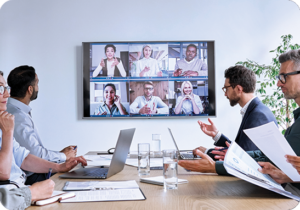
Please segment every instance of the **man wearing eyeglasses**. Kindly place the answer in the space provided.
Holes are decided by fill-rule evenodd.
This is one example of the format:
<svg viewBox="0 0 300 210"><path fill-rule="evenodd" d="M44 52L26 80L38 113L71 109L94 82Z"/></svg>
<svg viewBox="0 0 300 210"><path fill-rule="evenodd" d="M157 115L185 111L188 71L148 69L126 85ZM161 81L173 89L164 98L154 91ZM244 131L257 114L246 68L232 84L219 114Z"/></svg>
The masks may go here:
<svg viewBox="0 0 300 210"><path fill-rule="evenodd" d="M31 113L31 108L29 105L31 101L37 99L39 86L38 87L39 80L34 68L30 66L19 66L11 71L7 79L8 84L11 88L11 98L8 99L7 108L7 112L13 114L15 117L15 123L14 136L19 144L29 150L31 154L51 162L61 163L72 157L76 156L76 150L73 146L69 146L60 151L54 151L44 147L42 140L39 135L37 127L34 123ZM35 174L31 172L26 172L28 177L26 183L29 185L46 179L46 174Z"/></svg>
<svg viewBox="0 0 300 210"><path fill-rule="evenodd" d="M148 81L143 84L143 88L144 94L143 96L138 96L130 106L130 113L133 114L149 115L162 114L167 114L169 113L168 106L157 96L153 96L154 90L154 86L153 82L149 81Z"/></svg>
<svg viewBox="0 0 300 210"><path fill-rule="evenodd" d="M277 124L275 117L269 108L264 105L254 94L256 83L256 77L253 71L243 66L234 66L225 70L225 83L222 89L225 95L229 100L231 106L238 104L242 107L241 111L242 119L235 141L238 145L246 151L259 150L256 146L242 130L252 128L274 121ZM199 160L185 161L179 161L179 165L189 170L202 172L206 172L222 174L227 174L222 161L213 161L215 160L219 160L221 151L200 147L194 150L194 154L203 157ZM207 135L211 137L215 142L214 144L218 147L227 147L226 142L231 142L224 134L219 131L212 121L209 119L210 124L206 124L198 120L198 122L202 131Z"/></svg>

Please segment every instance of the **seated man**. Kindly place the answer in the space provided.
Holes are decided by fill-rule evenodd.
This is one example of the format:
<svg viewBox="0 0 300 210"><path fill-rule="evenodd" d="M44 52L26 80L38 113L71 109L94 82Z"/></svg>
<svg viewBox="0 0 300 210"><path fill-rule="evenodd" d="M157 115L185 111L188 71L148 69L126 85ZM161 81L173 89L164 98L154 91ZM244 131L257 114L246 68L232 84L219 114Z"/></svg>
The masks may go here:
<svg viewBox="0 0 300 210"><path fill-rule="evenodd" d="M69 146L60 151L56 151L50 150L44 147L42 140L38 133L37 127L34 123L31 113L32 110L30 106L29 107L30 102L36 99L38 94L38 86L39 80L34 68L29 66L21 66L12 70L8 76L8 84L11 88L11 98L8 99L7 108L7 112L13 114L15 118L15 123L14 136L16 140L20 145L31 152L29 153L46 160L53 162L60 163L64 162L71 157L76 157L76 148L74 151L74 146ZM30 172L26 172L27 176L26 184L30 185L38 181L46 180L46 174L34 174Z"/></svg>
<svg viewBox="0 0 300 210"><path fill-rule="evenodd" d="M47 173L51 167L53 172L66 172L72 169L79 163L86 165L86 160L82 156L78 157L73 157L69 158L66 162L61 164L53 163L30 154L28 150L21 146L15 141L13 137L14 129L14 116L6 111L6 105L8 97L9 97L10 87L6 85L2 72L0 72L0 137L0 146L0 181L10 180L17 183L19 187L23 187L26 180L26 176L21 169L37 173ZM50 189L44 188L38 188L42 185L32 185L37 186L38 190L38 197L42 195ZM6 185L0 185L0 187L10 187L12 186ZM50 184L49 182L46 183Z"/></svg>
<svg viewBox="0 0 300 210"><path fill-rule="evenodd" d="M241 112L243 118L237 135L235 141L240 147L246 151L259 150L256 146L242 130L252 128L274 121L277 124L276 120L271 110L262 103L254 94L256 82L256 77L254 72L242 66L235 66L225 70L225 83L222 89L229 100L232 107L238 104L242 107ZM197 171L203 172L207 172L206 170L220 174L227 174L222 161L215 162L214 160L208 157L206 160L211 164L208 168L202 163L205 159L193 162L187 161L180 161L179 164L183 167L191 170L197 168ZM226 141L230 142L228 138L225 135L221 134L211 120L209 118L210 125L205 124L199 120L198 122L203 132L213 138L216 146L226 147ZM210 150L203 147L199 147L200 151L196 151L197 155L204 156L204 151L213 158L219 152ZM193 168L189 168L194 164ZM216 159L219 159L217 155Z"/></svg>
<svg viewBox="0 0 300 210"><path fill-rule="evenodd" d="M182 76L207 76L207 65L200 59L196 57L197 55L197 46L193 44L191 44L187 46L186 50L186 54L185 58L178 61L177 62L175 66L175 70L173 74L173 76L177 77Z"/></svg>
<svg viewBox="0 0 300 210"><path fill-rule="evenodd" d="M150 81L146 81L143 86L144 92L144 96L138 96L133 102L130 106L130 113L133 114L144 114L148 115L157 114L168 114L169 112L168 106L157 96L153 96L154 88L154 84Z"/></svg>

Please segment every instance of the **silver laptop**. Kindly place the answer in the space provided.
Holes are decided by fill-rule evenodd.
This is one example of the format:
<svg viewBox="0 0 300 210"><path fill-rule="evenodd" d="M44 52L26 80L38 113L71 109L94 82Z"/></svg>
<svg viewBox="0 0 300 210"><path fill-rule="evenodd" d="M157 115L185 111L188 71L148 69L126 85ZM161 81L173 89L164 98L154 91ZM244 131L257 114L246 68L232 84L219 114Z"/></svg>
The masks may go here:
<svg viewBox="0 0 300 210"><path fill-rule="evenodd" d="M178 159L185 160L190 160L201 159L201 157L200 156L196 156L191 153L190 154L188 153L184 153L180 152L180 151L177 145L174 137L173 136L172 132L170 128L168 128L169 132L171 136L177 151L179 155L178 154Z"/></svg>
<svg viewBox="0 0 300 210"><path fill-rule="evenodd" d="M134 136L135 128L134 128L132 129L121 130L119 136L115 149L109 168L102 166L95 167L91 168L81 168L64 174L58 177L63 178L85 179L106 179L123 170L127 157L133 137Z"/></svg>

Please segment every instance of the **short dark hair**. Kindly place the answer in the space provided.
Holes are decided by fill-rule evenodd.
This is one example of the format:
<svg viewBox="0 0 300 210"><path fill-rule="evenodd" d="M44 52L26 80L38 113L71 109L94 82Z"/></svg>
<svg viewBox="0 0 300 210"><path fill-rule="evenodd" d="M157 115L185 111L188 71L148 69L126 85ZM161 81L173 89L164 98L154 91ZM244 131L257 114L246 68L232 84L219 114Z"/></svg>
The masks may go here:
<svg viewBox="0 0 300 210"><path fill-rule="evenodd" d="M10 72L7 79L8 84L11 88L11 90L10 95L13 97L20 98L24 98L28 89L29 86L31 86L35 85L36 75L35 70L33 67L25 65L17 67Z"/></svg>
<svg viewBox="0 0 300 210"><path fill-rule="evenodd" d="M145 81L147 82L144 82L143 87L144 89L146 84L151 85L154 87L154 86L153 82L149 81Z"/></svg>
<svg viewBox="0 0 300 210"><path fill-rule="evenodd" d="M116 88L114 84L110 83L109 83L105 85L104 89L104 91L106 87L109 86L113 88L116 93Z"/></svg>
<svg viewBox="0 0 300 210"><path fill-rule="evenodd" d="M116 48L113 44L109 44L105 46L105 54L108 47L112 47L114 50L114 52L116 52Z"/></svg>
<svg viewBox="0 0 300 210"><path fill-rule="evenodd" d="M297 68L294 70L298 70L296 69L300 68L300 49L298 50L291 50L287 52L280 55L279 58L279 62L282 63L286 62L287 61L292 60L294 64L294 68Z"/></svg>
<svg viewBox="0 0 300 210"><path fill-rule="evenodd" d="M196 45L194 44L190 44L185 48L188 49L190 47L194 47L196 50L197 53L197 49L198 49Z"/></svg>
<svg viewBox="0 0 300 210"><path fill-rule="evenodd" d="M225 78L229 79L229 81L230 85L234 88L238 85L242 86L243 88L243 92L248 93L252 93L255 91L256 85L256 78L255 73L251 70L241 65L235 65L237 66L233 66L225 70Z"/></svg>
<svg viewBox="0 0 300 210"><path fill-rule="evenodd" d="M0 70L0 75L3 76L3 72L1 71Z"/></svg>

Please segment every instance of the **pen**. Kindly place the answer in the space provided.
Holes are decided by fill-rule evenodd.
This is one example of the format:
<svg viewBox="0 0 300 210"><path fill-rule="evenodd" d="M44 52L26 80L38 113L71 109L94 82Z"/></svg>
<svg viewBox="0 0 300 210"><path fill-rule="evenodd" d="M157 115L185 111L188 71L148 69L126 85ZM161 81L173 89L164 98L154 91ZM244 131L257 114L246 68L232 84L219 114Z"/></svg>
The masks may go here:
<svg viewBox="0 0 300 210"><path fill-rule="evenodd" d="M52 169L53 168L50 168L48 173L46 179L49 179L51 177Z"/></svg>
<svg viewBox="0 0 300 210"><path fill-rule="evenodd" d="M225 147L223 148L215 151L223 151L228 149L228 147Z"/></svg>
<svg viewBox="0 0 300 210"><path fill-rule="evenodd" d="M73 150L76 150L77 148L77 146L75 146Z"/></svg>

